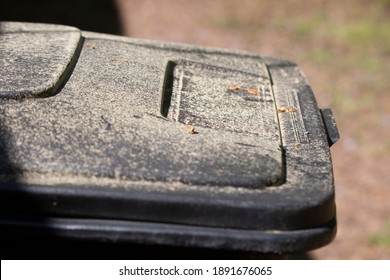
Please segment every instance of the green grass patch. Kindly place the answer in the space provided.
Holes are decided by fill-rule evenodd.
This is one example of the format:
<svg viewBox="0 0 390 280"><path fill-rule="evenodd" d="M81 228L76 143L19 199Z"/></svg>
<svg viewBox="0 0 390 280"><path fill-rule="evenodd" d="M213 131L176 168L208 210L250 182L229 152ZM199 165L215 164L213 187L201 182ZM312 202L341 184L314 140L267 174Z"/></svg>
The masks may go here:
<svg viewBox="0 0 390 280"><path fill-rule="evenodd" d="M243 27L244 25L244 23L234 16L228 16L220 15L211 18L211 26L218 28L229 29L238 29Z"/></svg>
<svg viewBox="0 0 390 280"><path fill-rule="evenodd" d="M320 64L325 64L334 63L335 60L338 60L336 56L331 50L323 48L316 48L308 51L305 56L305 60L315 64L317 65Z"/></svg>
<svg viewBox="0 0 390 280"><path fill-rule="evenodd" d="M370 236L369 235L369 240L370 244L380 246L386 247L390 248L390 221L388 221L382 231L377 233Z"/></svg>
<svg viewBox="0 0 390 280"><path fill-rule="evenodd" d="M318 11L303 19L299 20L294 24L289 23L293 28L294 35L299 39L304 39L318 35L320 31L324 29L324 27L329 26L329 23L327 19L326 14L322 11Z"/></svg>
<svg viewBox="0 0 390 280"><path fill-rule="evenodd" d="M339 26L333 29L333 35L342 42L350 46L355 50L360 52L371 51L379 52L382 54L390 54L390 21L379 22L373 19L368 19L364 20L353 21Z"/></svg>

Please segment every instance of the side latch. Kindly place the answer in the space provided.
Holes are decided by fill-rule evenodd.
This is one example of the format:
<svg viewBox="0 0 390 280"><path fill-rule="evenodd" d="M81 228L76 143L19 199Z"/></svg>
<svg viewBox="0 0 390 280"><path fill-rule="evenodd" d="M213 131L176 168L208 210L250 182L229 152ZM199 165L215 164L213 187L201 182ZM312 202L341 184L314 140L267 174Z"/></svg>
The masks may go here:
<svg viewBox="0 0 390 280"><path fill-rule="evenodd" d="M329 146L331 146L336 142L339 140L340 136L332 111L328 108L324 109L320 109L321 114L326 131Z"/></svg>

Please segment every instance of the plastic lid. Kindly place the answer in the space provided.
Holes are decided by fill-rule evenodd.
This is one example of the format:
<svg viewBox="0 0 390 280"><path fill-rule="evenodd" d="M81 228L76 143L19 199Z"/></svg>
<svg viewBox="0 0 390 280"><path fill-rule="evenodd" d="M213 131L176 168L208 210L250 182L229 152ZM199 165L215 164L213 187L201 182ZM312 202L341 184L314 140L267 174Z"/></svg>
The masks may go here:
<svg viewBox="0 0 390 280"><path fill-rule="evenodd" d="M10 176L8 183L0 184L2 204L8 212L66 217L124 220L163 224L163 228L179 224L186 230L187 242L193 240L193 227L204 229L218 228L225 237L221 242L230 242L231 235L223 230L227 228L262 231L277 238L279 231L295 231L312 234L307 229L325 229L329 238L329 227L334 232L335 211L333 177L328 142L322 118L310 88L298 67L290 62L247 53L145 41L85 32L81 41L79 32L72 28L45 25L1 24L1 39L2 63L7 67L0 67L1 95L17 99L1 98L0 167L3 178ZM154 225L147 238L174 239L173 235L156 236ZM267 243L257 242L267 237L261 237L255 242L264 249ZM210 247L217 239L209 238ZM313 231L317 237L324 232ZM31 47L19 47L30 42ZM32 207L19 207L25 203ZM47 98L34 98L43 95Z"/></svg>

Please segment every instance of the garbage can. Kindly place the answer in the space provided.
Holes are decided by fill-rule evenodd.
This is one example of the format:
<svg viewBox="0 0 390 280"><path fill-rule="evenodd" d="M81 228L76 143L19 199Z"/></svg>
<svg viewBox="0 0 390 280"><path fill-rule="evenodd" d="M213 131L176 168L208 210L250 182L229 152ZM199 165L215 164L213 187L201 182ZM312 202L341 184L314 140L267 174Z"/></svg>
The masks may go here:
<svg viewBox="0 0 390 280"><path fill-rule="evenodd" d="M9 22L2 22L0 26L0 179L0 228L3 236L28 235L54 237L64 240L74 240L139 244L283 254L308 251L328 244L334 238L336 230L336 214L332 165L329 147L339 138L332 111L319 109L311 89L297 65L288 61L246 52L150 41L82 31L72 27L56 25Z"/></svg>

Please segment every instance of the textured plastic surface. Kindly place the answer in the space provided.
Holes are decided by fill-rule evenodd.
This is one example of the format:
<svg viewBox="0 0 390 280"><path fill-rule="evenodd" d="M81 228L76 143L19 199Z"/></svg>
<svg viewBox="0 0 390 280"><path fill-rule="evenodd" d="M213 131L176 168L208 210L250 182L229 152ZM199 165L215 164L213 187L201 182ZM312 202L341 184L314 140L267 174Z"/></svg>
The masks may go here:
<svg viewBox="0 0 390 280"><path fill-rule="evenodd" d="M6 64L12 71L3 71L1 76L0 119L2 125L0 131L1 210L3 226L9 228L29 227L32 218L35 230L52 227L54 233L60 236L107 238L149 243L274 252L304 251L328 244L335 234L335 214L333 176L326 129L310 88L298 67L290 62L249 53L146 41L79 31L69 27L14 23L1 23L0 39L6 47L1 48L1 68ZM47 38L48 34L56 39L45 41L47 52L39 51L43 43L35 42L30 49L18 48L8 41L13 37ZM49 217L56 222L45 223Z"/></svg>
<svg viewBox="0 0 390 280"><path fill-rule="evenodd" d="M66 78L67 68L71 66L77 48L78 48L81 37L79 30L72 27L53 25L32 24L28 25L21 23L9 23L5 22L0 24L0 46L1 60L0 75L2 78L0 86L0 97L17 98L29 96L42 96L54 94L65 78Z"/></svg>

